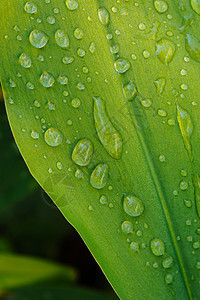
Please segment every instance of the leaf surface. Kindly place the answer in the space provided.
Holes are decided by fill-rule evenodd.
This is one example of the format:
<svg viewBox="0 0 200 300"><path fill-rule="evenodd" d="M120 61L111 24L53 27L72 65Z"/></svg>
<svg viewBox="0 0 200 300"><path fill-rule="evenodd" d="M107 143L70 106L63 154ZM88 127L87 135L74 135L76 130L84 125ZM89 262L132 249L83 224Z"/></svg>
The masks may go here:
<svg viewBox="0 0 200 300"><path fill-rule="evenodd" d="M198 213L200 188L199 177L199 101L200 89L198 84L200 75L199 58L200 50L198 40L200 25L198 13L192 9L190 1L91 1L34 1L35 5L27 6L11 0L0 4L3 17L1 30L2 58L1 75L10 123L18 146L32 174L52 198L69 222L77 229L121 299L199 299L199 290L199 242L200 222Z"/></svg>

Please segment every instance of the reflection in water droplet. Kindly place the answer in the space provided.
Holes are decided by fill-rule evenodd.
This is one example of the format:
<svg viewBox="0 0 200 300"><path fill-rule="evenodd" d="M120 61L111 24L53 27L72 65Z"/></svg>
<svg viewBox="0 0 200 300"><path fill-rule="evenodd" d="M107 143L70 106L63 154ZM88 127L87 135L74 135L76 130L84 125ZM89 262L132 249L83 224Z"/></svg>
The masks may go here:
<svg viewBox="0 0 200 300"><path fill-rule="evenodd" d="M77 9L78 5L78 1L74 0L66 0L65 5L66 3L67 8L72 11Z"/></svg>
<svg viewBox="0 0 200 300"><path fill-rule="evenodd" d="M198 173L194 174L193 179L194 191L195 195L194 193L195 199L195 204L198 217L200 218L200 178L198 174L196 174Z"/></svg>
<svg viewBox="0 0 200 300"><path fill-rule="evenodd" d="M144 211L144 205L142 201L140 199L133 195L129 195L124 197L123 206L125 212L129 215L135 217L140 216Z"/></svg>
<svg viewBox="0 0 200 300"><path fill-rule="evenodd" d="M121 228L123 232L123 233L128 234L132 232L133 230L133 224L129 221L124 221L121 226Z"/></svg>
<svg viewBox="0 0 200 300"><path fill-rule="evenodd" d="M67 49L69 46L69 39L68 34L64 31L60 29L58 29L55 34L55 40L58 46L59 46L64 49Z"/></svg>
<svg viewBox="0 0 200 300"><path fill-rule="evenodd" d="M180 129L183 139L186 150L187 149L191 162L193 159L192 152L192 148L190 138L193 132L193 125L190 116L187 111L182 108L178 105L177 106L177 118L179 125Z"/></svg>
<svg viewBox="0 0 200 300"><path fill-rule="evenodd" d="M193 9L196 13L200 15L200 0L191 0L191 5Z"/></svg>
<svg viewBox="0 0 200 300"><path fill-rule="evenodd" d="M162 240L158 239L153 239L151 242L150 246L152 251L154 255L158 256L162 256L164 254L165 250L165 246Z"/></svg>
<svg viewBox="0 0 200 300"><path fill-rule="evenodd" d="M111 157L115 159L120 159L120 158L122 154L122 139L120 135L111 122L108 115L106 111L105 103L99 96L98 98L94 97L93 96L94 104L94 117L96 130L100 140L102 144Z"/></svg>
<svg viewBox="0 0 200 300"><path fill-rule="evenodd" d="M43 48L47 43L49 39L49 37L43 32L39 30L35 29L30 33L29 40L32 46L34 46L36 48Z"/></svg>
<svg viewBox="0 0 200 300"><path fill-rule="evenodd" d="M79 141L74 148L72 155L72 158L73 162L80 166L88 166L91 161L93 154L93 146L92 142L88 139L83 139Z"/></svg>
<svg viewBox="0 0 200 300"><path fill-rule="evenodd" d="M131 66L129 61L127 61L129 60L125 58L122 58L118 59L118 60L114 62L114 66L117 73L122 74L126 72L130 69L130 65Z"/></svg>
<svg viewBox="0 0 200 300"><path fill-rule="evenodd" d="M61 144L63 139L63 135L62 134L58 129L54 128L49 128L45 133L44 137L45 141L49 146L54 147L55 147Z"/></svg>
<svg viewBox="0 0 200 300"><path fill-rule="evenodd" d="M96 166L96 167L93 171L90 178L90 182L92 186L93 187L97 189L101 189L106 185L108 178L108 165L106 164L100 164Z"/></svg>
<svg viewBox="0 0 200 300"><path fill-rule="evenodd" d="M132 101L135 97L137 93L137 89L135 84L132 79L127 84L123 86L123 93L125 97L128 101Z"/></svg>
<svg viewBox="0 0 200 300"><path fill-rule="evenodd" d="M39 80L40 82L44 87L48 88L52 86L53 86L53 85L55 81L54 76L49 73L45 71L44 71Z"/></svg>
<svg viewBox="0 0 200 300"><path fill-rule="evenodd" d="M158 79L154 81L154 83L156 87L157 94L160 95L163 93L166 85L166 79L164 78L158 78Z"/></svg>
<svg viewBox="0 0 200 300"><path fill-rule="evenodd" d="M110 17L110 15L108 11L105 7L100 7L98 10L98 16L101 23L106 26L107 25L108 25Z"/></svg>
<svg viewBox="0 0 200 300"><path fill-rule="evenodd" d="M189 54L191 58L198 62L200 62L200 42L194 35L190 34L186 34L185 41L185 46L186 50Z"/></svg>
<svg viewBox="0 0 200 300"><path fill-rule="evenodd" d="M161 0L155 0L154 2L154 6L157 11L162 14L163 13L165 13L168 9L168 5L165 1Z"/></svg>
<svg viewBox="0 0 200 300"><path fill-rule="evenodd" d="M32 64L31 59L26 53L22 53L19 58L19 62L21 66L25 68L30 68L31 66L31 62Z"/></svg>
<svg viewBox="0 0 200 300"><path fill-rule="evenodd" d="M33 2L29 1L25 4L24 8L25 12L30 13L28 14L33 14L37 12L37 5Z"/></svg>
<svg viewBox="0 0 200 300"><path fill-rule="evenodd" d="M172 60L175 52L175 46L173 42L169 40L165 39L160 39L156 44L156 50L155 55L159 58L161 62L167 66Z"/></svg>

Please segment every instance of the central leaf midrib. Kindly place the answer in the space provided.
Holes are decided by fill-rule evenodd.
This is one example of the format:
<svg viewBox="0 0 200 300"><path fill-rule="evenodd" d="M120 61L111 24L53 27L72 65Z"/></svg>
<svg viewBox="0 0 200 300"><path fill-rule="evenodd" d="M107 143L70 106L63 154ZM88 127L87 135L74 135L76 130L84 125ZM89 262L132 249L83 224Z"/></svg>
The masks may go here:
<svg viewBox="0 0 200 300"><path fill-rule="evenodd" d="M150 175L154 184L155 188L163 210L170 235L175 251L182 275L186 288L186 289L188 293L189 299L193 299L192 293L189 282L186 270L185 269L182 257L176 238L175 232L173 227L173 223L171 219L167 204L166 198L158 177L156 171L155 167L153 163L147 143L145 142L143 130L140 125L138 121L137 117L134 112L133 106L131 104L131 109L129 108L130 106L124 98L124 96L122 95L128 111L130 112L130 116L132 121L132 126L133 126L138 138L140 144L141 144L145 159L146 160ZM103 6L106 7L106 5L103 0L98 0L99 7ZM121 90L124 83L122 77L123 79L123 75L124 74L120 75L121 79L121 80L120 84ZM114 26L112 26L112 21L110 19L109 28ZM105 31L108 33L107 27L105 27ZM114 39L113 37L112 42ZM140 128L140 130L137 129Z"/></svg>

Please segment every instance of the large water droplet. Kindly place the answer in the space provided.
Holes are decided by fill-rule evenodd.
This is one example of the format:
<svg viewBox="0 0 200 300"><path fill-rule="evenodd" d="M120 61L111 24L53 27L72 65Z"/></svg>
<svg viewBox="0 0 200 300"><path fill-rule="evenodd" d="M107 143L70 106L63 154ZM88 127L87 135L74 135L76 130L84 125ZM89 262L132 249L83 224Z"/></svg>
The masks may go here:
<svg viewBox="0 0 200 300"><path fill-rule="evenodd" d="M129 63L128 59L125 58L122 58L118 59L118 60L114 62L114 66L117 73L122 74L129 70L131 65L130 66L130 61Z"/></svg>
<svg viewBox="0 0 200 300"><path fill-rule="evenodd" d="M106 26L107 25L108 25L110 19L110 15L108 11L105 7L100 7L98 10L98 16L101 23Z"/></svg>
<svg viewBox="0 0 200 300"><path fill-rule="evenodd" d="M154 81L154 83L156 87L157 94L160 95L163 93L166 85L166 79L164 78L158 78L158 79Z"/></svg>
<svg viewBox="0 0 200 300"><path fill-rule="evenodd" d="M161 0L158 0L154 1L154 6L156 10L160 13L161 13L161 14L166 12L168 8L168 5L165 1Z"/></svg>
<svg viewBox="0 0 200 300"><path fill-rule="evenodd" d="M142 201L140 199L133 195L129 195L124 197L123 206L125 212L129 215L135 217L140 216L144 211L144 205Z"/></svg>
<svg viewBox="0 0 200 300"><path fill-rule="evenodd" d="M32 46L34 46L36 48L43 48L47 43L49 39L49 37L43 32L37 29L35 29L30 33L29 40Z"/></svg>
<svg viewBox="0 0 200 300"><path fill-rule="evenodd" d="M156 50L155 55L159 58L161 62L167 66L172 60L175 52L175 46L173 42L169 40L165 39L160 39L156 44Z"/></svg>
<svg viewBox="0 0 200 300"><path fill-rule="evenodd" d="M19 58L19 62L22 67L26 68L30 68L31 66L31 58L26 53L22 53Z"/></svg>
<svg viewBox="0 0 200 300"><path fill-rule="evenodd" d="M132 79L131 79L128 84L124 85L123 88L123 92L125 97L128 101L132 101L135 97L137 93L137 89L135 84Z"/></svg>
<svg viewBox="0 0 200 300"><path fill-rule="evenodd" d="M162 256L164 254L165 250L165 245L162 240L158 239L153 239L151 242L150 246L152 251L154 255L158 256Z"/></svg>
<svg viewBox="0 0 200 300"><path fill-rule="evenodd" d="M93 96L94 104L94 117L96 130L100 140L104 147L111 157L115 158L116 159L120 159L120 158L122 154L122 140L121 136L117 130L114 127L110 120L106 111L105 103L99 96L98 98L94 97Z"/></svg>
<svg viewBox="0 0 200 300"><path fill-rule="evenodd" d="M191 5L193 9L196 13L200 15L200 0L191 0Z"/></svg>
<svg viewBox="0 0 200 300"><path fill-rule="evenodd" d="M88 166L91 161L93 154L93 146L92 142L88 139L83 139L79 141L74 148L72 155L72 158L73 162L80 166Z"/></svg>
<svg viewBox="0 0 200 300"><path fill-rule="evenodd" d="M97 189L101 189L106 185L108 178L108 165L106 164L100 164L96 166L96 167L92 173L90 178L90 182L93 187Z"/></svg>
<svg viewBox="0 0 200 300"><path fill-rule="evenodd" d="M37 12L37 5L33 2L29 1L25 4L24 8L25 12L30 13L28 14L33 14Z"/></svg>
<svg viewBox="0 0 200 300"><path fill-rule="evenodd" d="M166 269L171 268L173 264L173 260L174 261L172 256L168 256L170 257L166 257L162 262L163 267Z"/></svg>
<svg viewBox="0 0 200 300"><path fill-rule="evenodd" d="M72 11L77 9L78 5L78 1L74 0L66 0L66 2L65 2L68 9Z"/></svg>
<svg viewBox="0 0 200 300"><path fill-rule="evenodd" d="M55 34L55 40L58 46L59 46L64 49L67 49L69 46L69 39L68 34L64 31L60 29L58 29Z"/></svg>
<svg viewBox="0 0 200 300"><path fill-rule="evenodd" d="M63 139L63 135L62 134L58 129L54 128L49 128L45 133L44 138L46 143L50 146L55 147L61 144L61 143Z"/></svg>
<svg viewBox="0 0 200 300"><path fill-rule="evenodd" d="M188 152L189 157L192 162L193 159L192 152L192 148L190 139L193 132L193 126L191 118L187 111L182 108L178 105L177 106L177 118L179 125L180 129L183 139L185 147Z"/></svg>
<svg viewBox="0 0 200 300"><path fill-rule="evenodd" d="M133 224L129 221L124 221L121 226L122 231L126 234L128 234L132 232L133 230Z"/></svg>
<svg viewBox="0 0 200 300"><path fill-rule="evenodd" d="M193 177L194 192L196 209L198 217L200 218L200 178L198 174L196 173Z"/></svg>
<svg viewBox="0 0 200 300"><path fill-rule="evenodd" d="M186 50L189 54L191 58L198 62L200 62L200 42L194 35L190 34L186 34L185 42L185 46Z"/></svg>
<svg viewBox="0 0 200 300"><path fill-rule="evenodd" d="M48 88L52 86L53 86L53 85L55 81L54 76L49 73L45 71L44 71L39 80L40 82L44 87Z"/></svg>

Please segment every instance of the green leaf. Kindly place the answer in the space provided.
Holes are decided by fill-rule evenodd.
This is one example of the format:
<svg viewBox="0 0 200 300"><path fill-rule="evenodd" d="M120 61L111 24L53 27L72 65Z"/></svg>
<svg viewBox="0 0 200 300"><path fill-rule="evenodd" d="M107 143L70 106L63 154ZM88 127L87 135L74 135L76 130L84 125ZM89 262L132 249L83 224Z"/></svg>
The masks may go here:
<svg viewBox="0 0 200 300"><path fill-rule="evenodd" d="M35 259L37 258L16 255L4 253L0 253L0 290L7 290L15 288L19 288L24 286L36 284L43 282L47 282L53 279L55 280L56 278L65 283L73 281L76 279L76 272L72 268L61 266L57 264L40 259Z"/></svg>
<svg viewBox="0 0 200 300"><path fill-rule="evenodd" d="M1 41L2 49L1 76L9 119L18 146L32 174L52 198L69 222L77 229L121 299L199 299L200 240L199 200L199 175L200 171L199 148L200 129L199 124L200 69L199 64L199 36L200 25L198 12L193 10L189 1L102 1L35 1L26 5L10 0L0 4L2 14Z"/></svg>

